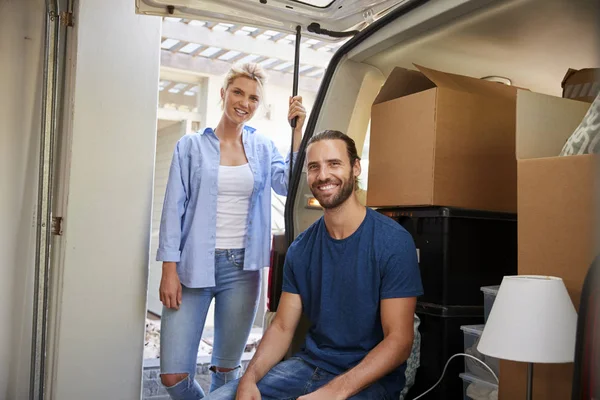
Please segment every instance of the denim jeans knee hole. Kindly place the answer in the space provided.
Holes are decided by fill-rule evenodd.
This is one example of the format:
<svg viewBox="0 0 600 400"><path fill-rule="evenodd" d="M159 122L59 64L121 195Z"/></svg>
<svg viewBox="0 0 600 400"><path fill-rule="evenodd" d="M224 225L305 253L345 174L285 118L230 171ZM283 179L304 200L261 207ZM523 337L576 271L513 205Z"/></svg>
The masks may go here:
<svg viewBox="0 0 600 400"><path fill-rule="evenodd" d="M212 365L209 369L212 373L216 375L217 377L225 382L229 382L229 381L237 379L241 366L237 366L234 368L224 368ZM228 371L223 371L220 369L225 369Z"/></svg>
<svg viewBox="0 0 600 400"><path fill-rule="evenodd" d="M168 389L172 389L172 388L185 386L185 387L189 386L190 378L189 373L166 373L164 374L160 374L161 383ZM169 382L169 377L173 377L173 382ZM184 377L180 379L175 378L181 376L184 375ZM165 377L167 381L163 380L163 377Z"/></svg>

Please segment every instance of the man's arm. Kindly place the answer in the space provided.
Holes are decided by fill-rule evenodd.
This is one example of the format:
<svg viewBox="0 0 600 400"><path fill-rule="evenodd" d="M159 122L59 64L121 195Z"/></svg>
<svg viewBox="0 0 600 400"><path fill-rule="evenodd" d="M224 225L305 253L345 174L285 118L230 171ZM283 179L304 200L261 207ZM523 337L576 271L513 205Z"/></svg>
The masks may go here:
<svg viewBox="0 0 600 400"><path fill-rule="evenodd" d="M302 314L302 305L301 296L283 291L276 315L271 325L267 330L260 343L256 352L248 366L240 382L237 399L246 398L241 396L246 388L251 387L255 387L256 383L262 379L270 369L283 359L291 343Z"/></svg>
<svg viewBox="0 0 600 400"><path fill-rule="evenodd" d="M306 396L301 397L297 400L328 399L346 399L360 392L383 377L391 372L409 358L411 352L414 335L414 314L416 303L416 296L406 298L393 298L381 300L381 318L384 335L384 339L376 347L372 349L360 363L350 370L334 379L322 388Z"/></svg>

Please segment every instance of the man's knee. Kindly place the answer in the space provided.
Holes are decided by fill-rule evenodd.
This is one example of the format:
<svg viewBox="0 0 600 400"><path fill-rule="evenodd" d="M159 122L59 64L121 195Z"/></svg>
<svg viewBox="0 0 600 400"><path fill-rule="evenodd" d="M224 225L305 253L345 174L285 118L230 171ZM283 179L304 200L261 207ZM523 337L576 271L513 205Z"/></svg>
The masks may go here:
<svg viewBox="0 0 600 400"><path fill-rule="evenodd" d="M181 373L179 374L161 374L161 381L164 386L169 387L175 386L175 385L184 380L187 379L189 374L185 373Z"/></svg>

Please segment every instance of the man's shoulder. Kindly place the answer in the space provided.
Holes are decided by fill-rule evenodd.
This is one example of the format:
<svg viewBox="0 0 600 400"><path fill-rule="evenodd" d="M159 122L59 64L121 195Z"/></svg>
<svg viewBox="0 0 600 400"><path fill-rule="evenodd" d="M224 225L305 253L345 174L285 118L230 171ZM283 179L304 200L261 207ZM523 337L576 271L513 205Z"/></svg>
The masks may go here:
<svg viewBox="0 0 600 400"><path fill-rule="evenodd" d="M394 240L400 237L411 237L409 233L401 224L394 220L372 209L368 209L368 213L373 220L374 228L374 233L377 237L385 240L386 242L390 240Z"/></svg>
<svg viewBox="0 0 600 400"><path fill-rule="evenodd" d="M323 216L316 221L308 228L297 236L293 242L288 250L288 254L293 253L300 254L308 247L312 246L318 234L320 226L321 227Z"/></svg>
<svg viewBox="0 0 600 400"><path fill-rule="evenodd" d="M370 210L370 214L373 219L372 240L373 250L377 260L385 260L394 255L400 255L404 256L407 252L416 252L414 240L411 234L398 222L374 210Z"/></svg>

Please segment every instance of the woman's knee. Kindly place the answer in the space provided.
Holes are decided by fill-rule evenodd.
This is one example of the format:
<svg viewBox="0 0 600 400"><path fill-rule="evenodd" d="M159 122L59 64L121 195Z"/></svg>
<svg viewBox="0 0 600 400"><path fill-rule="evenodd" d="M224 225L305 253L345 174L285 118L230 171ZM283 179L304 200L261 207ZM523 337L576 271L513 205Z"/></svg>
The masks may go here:
<svg viewBox="0 0 600 400"><path fill-rule="evenodd" d="M215 366L211 366L210 369L213 372L220 372L225 373L230 372L240 367L232 368L224 368Z"/></svg>
<svg viewBox="0 0 600 400"><path fill-rule="evenodd" d="M212 389L215 389L227 383L235 380L239 378L241 370L241 366L233 367L235 368L222 367L215 365L213 365L209 368L212 373Z"/></svg>
<svg viewBox="0 0 600 400"><path fill-rule="evenodd" d="M167 387L171 387L176 385L184 380L188 378L189 374L185 373L180 373L178 374L161 374L161 381L163 385Z"/></svg>

